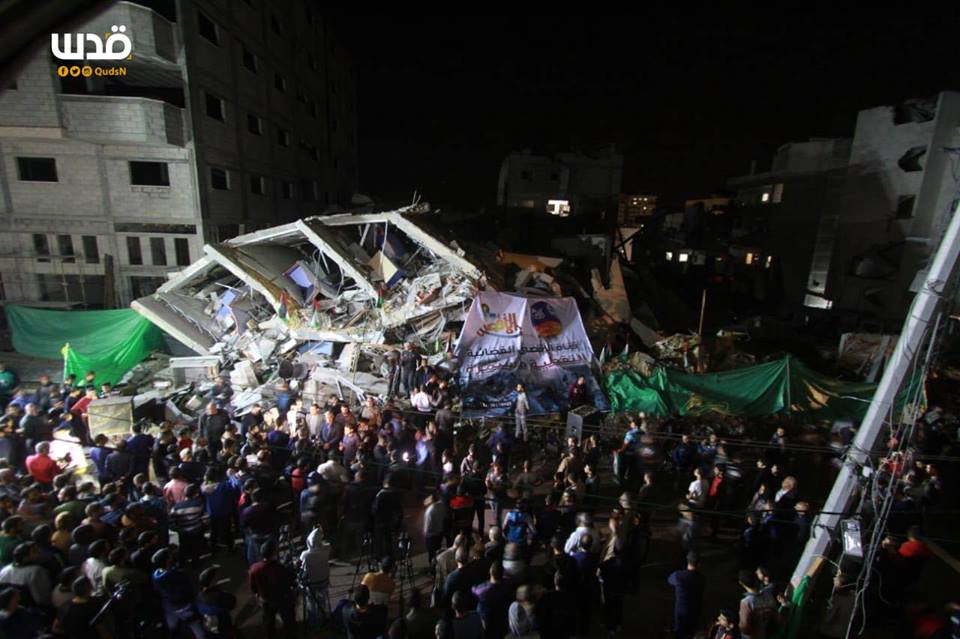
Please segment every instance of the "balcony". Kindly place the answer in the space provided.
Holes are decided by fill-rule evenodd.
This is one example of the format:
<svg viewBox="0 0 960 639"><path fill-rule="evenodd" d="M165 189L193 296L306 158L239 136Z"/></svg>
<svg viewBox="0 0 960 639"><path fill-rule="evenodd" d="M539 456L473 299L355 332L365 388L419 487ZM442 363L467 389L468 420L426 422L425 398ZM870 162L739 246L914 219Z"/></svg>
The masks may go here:
<svg viewBox="0 0 960 639"><path fill-rule="evenodd" d="M123 1L117 3L75 31L94 33L110 33L112 25L125 25L132 44L132 62L136 64L153 61L161 63L176 63L178 47L173 24L152 10L137 4Z"/></svg>
<svg viewBox="0 0 960 639"><path fill-rule="evenodd" d="M183 110L167 103L149 98L94 95L60 95L62 123L68 137L99 143L126 143L157 144L183 146L186 142Z"/></svg>

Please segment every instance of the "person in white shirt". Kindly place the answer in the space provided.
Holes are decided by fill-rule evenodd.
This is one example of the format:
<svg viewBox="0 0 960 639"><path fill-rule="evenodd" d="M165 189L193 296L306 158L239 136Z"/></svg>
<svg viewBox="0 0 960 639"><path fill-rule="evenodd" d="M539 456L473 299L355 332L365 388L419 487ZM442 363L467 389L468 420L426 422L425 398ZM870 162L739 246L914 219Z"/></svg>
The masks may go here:
<svg viewBox="0 0 960 639"><path fill-rule="evenodd" d="M699 467L694 469L694 480L689 484L687 496L687 501L691 508L702 508L705 506L709 491L709 484L703 476L703 472Z"/></svg>
<svg viewBox="0 0 960 639"><path fill-rule="evenodd" d="M109 549L109 545L106 540L100 539L91 544L88 551L90 556L83 562L81 570L84 576L90 581L93 591L93 596L98 597L105 595L105 588L103 576L103 572L107 568L106 559Z"/></svg>
<svg viewBox="0 0 960 639"><path fill-rule="evenodd" d="M416 387L411 395L411 404L419 413L430 413L433 409L433 404L430 395L425 392L421 387Z"/></svg>
<svg viewBox="0 0 960 639"><path fill-rule="evenodd" d="M339 482L343 484L349 483L350 479L348 471L340 462L337 455L333 453L326 462L322 463L318 466L317 471L327 482Z"/></svg>
<svg viewBox="0 0 960 639"><path fill-rule="evenodd" d="M595 533L591 516L588 513L582 512L577 515L577 527L569 536L564 546L565 554L572 555L580 549L581 538L588 535L592 538L591 552L599 552L601 544L599 536Z"/></svg>

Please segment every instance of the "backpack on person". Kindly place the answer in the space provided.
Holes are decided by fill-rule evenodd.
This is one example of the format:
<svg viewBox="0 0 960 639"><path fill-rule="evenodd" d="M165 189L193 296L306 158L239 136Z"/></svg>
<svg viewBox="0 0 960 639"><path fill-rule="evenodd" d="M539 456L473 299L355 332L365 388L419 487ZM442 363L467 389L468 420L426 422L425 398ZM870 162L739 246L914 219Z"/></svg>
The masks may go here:
<svg viewBox="0 0 960 639"><path fill-rule="evenodd" d="M527 540L528 524L529 519L527 513L516 510L512 510L508 512L507 519L505 523L504 535L508 542L512 543L525 544Z"/></svg>

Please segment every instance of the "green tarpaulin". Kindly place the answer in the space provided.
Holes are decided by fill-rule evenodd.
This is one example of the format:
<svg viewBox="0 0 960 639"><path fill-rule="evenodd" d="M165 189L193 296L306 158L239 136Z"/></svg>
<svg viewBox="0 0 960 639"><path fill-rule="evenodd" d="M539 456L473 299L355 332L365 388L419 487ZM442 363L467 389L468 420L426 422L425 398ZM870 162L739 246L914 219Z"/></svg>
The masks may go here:
<svg viewBox="0 0 960 639"><path fill-rule="evenodd" d="M657 367L647 378L632 370L614 370L605 375L605 386L613 411L642 411L655 416L678 415L697 415L711 413L757 417L785 411L815 413L819 419L861 418L865 413L877 385L868 383L846 382L818 374L793 357L787 356L782 359L745 368L708 374L694 374ZM921 381L918 375L901 397L913 398Z"/></svg>
<svg viewBox="0 0 960 639"><path fill-rule="evenodd" d="M159 328L134 311L129 309L94 311L67 311L45 310L12 305L7 305L5 311L12 334L13 347L16 351L29 356L53 359L64 358L65 374L74 373L81 379L88 370L96 371L96 383L115 383L128 371L162 345L162 334Z"/></svg>

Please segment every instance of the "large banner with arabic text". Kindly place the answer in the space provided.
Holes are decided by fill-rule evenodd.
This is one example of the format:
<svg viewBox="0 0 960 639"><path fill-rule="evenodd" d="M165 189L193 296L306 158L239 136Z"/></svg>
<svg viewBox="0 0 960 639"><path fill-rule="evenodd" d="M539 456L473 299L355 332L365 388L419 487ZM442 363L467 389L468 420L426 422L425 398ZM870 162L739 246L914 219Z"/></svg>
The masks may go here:
<svg viewBox="0 0 960 639"><path fill-rule="evenodd" d="M511 414L515 405L517 384L523 384L527 392L531 415L554 413L567 409L569 388L581 377L585 377L590 401L603 411L609 408L606 398L590 371L593 353L574 298L525 297L495 292L479 292L468 313L458 342L457 355L460 362L460 384L464 400L464 415L472 417Z"/></svg>

